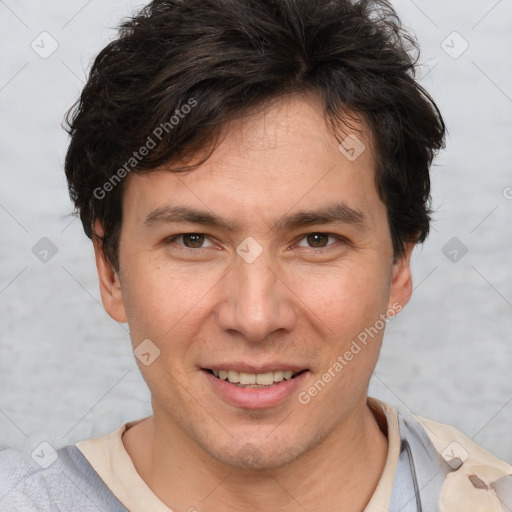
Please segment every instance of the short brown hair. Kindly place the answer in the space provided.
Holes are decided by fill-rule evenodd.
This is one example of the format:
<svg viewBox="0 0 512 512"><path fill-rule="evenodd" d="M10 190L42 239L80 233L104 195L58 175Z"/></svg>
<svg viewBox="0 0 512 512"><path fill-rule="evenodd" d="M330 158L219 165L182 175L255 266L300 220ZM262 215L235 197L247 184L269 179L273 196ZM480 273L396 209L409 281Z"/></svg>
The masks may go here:
<svg viewBox="0 0 512 512"><path fill-rule="evenodd" d="M428 234L430 217L430 186L429 169L436 151L444 147L445 125L436 104L414 78L419 51L414 38L404 29L390 3L382 0L155 0L122 25L117 38L105 47L95 60L80 98L67 115L66 120L71 139L65 163L70 194L87 235L92 239L96 219L103 225L102 248L110 263L118 270L118 249L122 218L123 179L128 172L148 172L170 161L193 155L206 148L210 149L203 162L214 149L220 128L228 120L285 94L314 90L322 98L326 119L336 135L336 128L349 121L349 112L361 116L370 129L376 150L375 180L378 193L386 206L395 255L403 254L405 241L422 242ZM173 169L177 173L191 167Z"/></svg>

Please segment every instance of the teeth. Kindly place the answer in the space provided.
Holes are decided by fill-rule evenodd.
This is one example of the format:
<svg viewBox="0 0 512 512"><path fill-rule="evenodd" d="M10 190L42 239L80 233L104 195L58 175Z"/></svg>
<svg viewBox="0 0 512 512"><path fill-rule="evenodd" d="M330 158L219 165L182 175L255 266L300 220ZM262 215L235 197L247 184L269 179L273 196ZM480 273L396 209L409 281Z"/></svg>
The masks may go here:
<svg viewBox="0 0 512 512"><path fill-rule="evenodd" d="M256 383L262 385L269 385L273 384L273 376L274 376L273 372L267 372L269 373L257 374L256 377Z"/></svg>
<svg viewBox="0 0 512 512"><path fill-rule="evenodd" d="M278 371L255 374L248 373L231 370L212 370L213 374L222 380L226 380L231 383L235 384L239 384L243 386L267 386L287 380L289 380L298 372L288 371Z"/></svg>
<svg viewBox="0 0 512 512"><path fill-rule="evenodd" d="M272 373L274 374L273 378L274 382L282 382L284 378L284 372L282 371L276 371Z"/></svg>
<svg viewBox="0 0 512 512"><path fill-rule="evenodd" d="M227 373L227 379L232 383L239 383L241 378L240 373L236 371L229 370Z"/></svg>
<svg viewBox="0 0 512 512"><path fill-rule="evenodd" d="M239 374L239 383L245 385L256 384L256 374L252 374L241 372Z"/></svg>

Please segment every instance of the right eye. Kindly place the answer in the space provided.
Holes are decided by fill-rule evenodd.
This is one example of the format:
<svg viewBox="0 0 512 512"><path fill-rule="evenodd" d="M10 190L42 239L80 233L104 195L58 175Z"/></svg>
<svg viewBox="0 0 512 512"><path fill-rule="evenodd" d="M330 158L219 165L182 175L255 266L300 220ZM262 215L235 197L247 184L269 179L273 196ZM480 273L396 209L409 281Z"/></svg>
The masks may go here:
<svg viewBox="0 0 512 512"><path fill-rule="evenodd" d="M176 243L179 245L189 249L200 249L205 248L203 245L204 242L209 240L205 234L199 233L183 233L185 234L174 235L170 237L165 241L168 243ZM211 247L215 245L209 241ZM176 241L181 239L181 243Z"/></svg>

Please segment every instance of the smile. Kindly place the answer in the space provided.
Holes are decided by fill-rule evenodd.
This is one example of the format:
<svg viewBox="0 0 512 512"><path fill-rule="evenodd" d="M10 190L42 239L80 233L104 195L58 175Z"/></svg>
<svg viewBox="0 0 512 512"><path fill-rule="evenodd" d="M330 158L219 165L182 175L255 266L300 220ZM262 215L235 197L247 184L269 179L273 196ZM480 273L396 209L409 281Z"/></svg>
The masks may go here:
<svg viewBox="0 0 512 512"><path fill-rule="evenodd" d="M297 371L283 370L271 371L263 373L249 373L240 371L219 369L221 370L214 369L216 370L206 370L219 379L241 387L254 388L262 388L271 386L292 379L301 372Z"/></svg>
<svg viewBox="0 0 512 512"><path fill-rule="evenodd" d="M263 409L273 407L293 399L304 386L311 371L299 365L292 365L285 363L268 363L260 366L249 364L245 362L220 363L211 368L202 367L201 372L213 393L224 402L236 407L246 409Z"/></svg>

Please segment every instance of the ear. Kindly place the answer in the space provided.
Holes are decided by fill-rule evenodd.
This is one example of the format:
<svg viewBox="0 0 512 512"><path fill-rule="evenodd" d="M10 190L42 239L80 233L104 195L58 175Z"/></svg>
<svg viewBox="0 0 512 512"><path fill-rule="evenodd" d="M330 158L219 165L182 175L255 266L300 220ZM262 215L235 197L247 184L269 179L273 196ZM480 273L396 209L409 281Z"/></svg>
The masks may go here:
<svg viewBox="0 0 512 512"><path fill-rule="evenodd" d="M412 294L412 280L410 264L411 256L413 250L416 244L413 242L407 242L404 247L405 251L404 255L397 257L393 264L391 291L388 306L390 308L397 309L394 307L398 303L403 308L408 302Z"/></svg>
<svg viewBox="0 0 512 512"><path fill-rule="evenodd" d="M103 227L97 219L95 224L94 231L97 236L93 236L93 243L95 254L96 264L99 280L100 290L102 301L106 311L112 318L118 322L123 323L127 322L126 314L122 292L121 285L118 274L113 268L103 252L102 245L102 240L97 237L102 237L104 233Z"/></svg>

